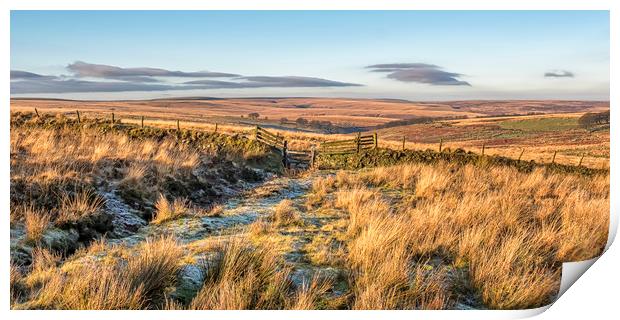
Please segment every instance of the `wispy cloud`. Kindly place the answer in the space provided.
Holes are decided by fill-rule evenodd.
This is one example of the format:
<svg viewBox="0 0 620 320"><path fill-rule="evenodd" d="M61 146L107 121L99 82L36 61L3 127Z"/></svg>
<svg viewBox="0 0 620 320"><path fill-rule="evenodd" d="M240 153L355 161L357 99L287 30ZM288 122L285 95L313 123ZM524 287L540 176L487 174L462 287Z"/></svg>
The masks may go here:
<svg viewBox="0 0 620 320"><path fill-rule="evenodd" d="M378 64L367 66L366 68L371 69L372 72L377 72L388 73L387 77L391 79L403 82L414 82L435 85L457 85L471 86L469 82L458 79L464 75L457 73L444 71L441 67L433 64L421 63L392 63L390 64Z"/></svg>
<svg viewBox="0 0 620 320"><path fill-rule="evenodd" d="M53 76L49 76L37 74L35 73L18 70L11 70L10 73L10 79L13 80L30 80L37 79L35 80L50 79L54 79L57 77Z"/></svg>
<svg viewBox="0 0 620 320"><path fill-rule="evenodd" d="M219 89L272 88L291 88L314 87L318 88L360 86L360 84L350 83L312 77L294 76L242 76L231 73L209 72L205 71L191 72L172 71L156 68L121 68L113 66L78 62L68 65L67 69L72 72L73 76L51 76L16 70L11 70L11 94L57 93L102 92L155 91L209 89ZM179 83L161 81L155 77L203 78ZM229 80L213 80L212 77L227 77ZM91 80L93 78L102 80Z"/></svg>
<svg viewBox="0 0 620 320"><path fill-rule="evenodd" d="M546 72L544 75L544 77L552 77L557 78L568 77L572 78L575 76L573 72L565 70L554 70L552 71Z"/></svg>
<svg viewBox="0 0 620 320"><path fill-rule="evenodd" d="M302 87L338 87L361 86L360 84L349 83L311 77L291 76L247 76L236 78L232 81L202 80L188 81L183 84L200 85L204 85L213 88L252 88L275 87L283 88Z"/></svg>
<svg viewBox="0 0 620 320"><path fill-rule="evenodd" d="M192 89L185 86L161 84L154 84L127 82L109 81L89 81L74 79L48 79L44 80L11 81L11 94L56 93L69 93L92 92L116 92L139 91L158 91L175 90Z"/></svg>
<svg viewBox="0 0 620 320"><path fill-rule="evenodd" d="M67 69L73 73L78 77L105 78L107 79L134 80L140 79L143 83L146 78L135 78L138 77L170 77L195 78L233 77L238 76L238 74L218 72L204 71L189 72L177 71L172 71L164 69L147 67L129 68L125 68L109 65L87 63L81 61L77 61L68 65Z"/></svg>

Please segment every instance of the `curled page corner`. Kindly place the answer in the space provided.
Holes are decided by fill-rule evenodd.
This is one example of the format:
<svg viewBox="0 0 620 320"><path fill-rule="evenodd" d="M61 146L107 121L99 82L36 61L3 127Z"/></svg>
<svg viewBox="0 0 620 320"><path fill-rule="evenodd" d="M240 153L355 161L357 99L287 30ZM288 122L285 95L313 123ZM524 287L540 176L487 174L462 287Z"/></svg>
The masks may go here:
<svg viewBox="0 0 620 320"><path fill-rule="evenodd" d="M563 263L562 268L562 274L561 278L560 289L556 299L555 300L557 301L590 267L597 261L599 257L597 257L592 259L583 261L573 262L569 262Z"/></svg>
<svg viewBox="0 0 620 320"><path fill-rule="evenodd" d="M584 274L608 249L612 244L616 236L618 224L618 216L614 214L610 214L610 220L608 238L605 248L602 254L597 257L588 260L573 262L566 262L562 264L562 273L559 293L558 294L555 300L556 301Z"/></svg>
<svg viewBox="0 0 620 320"><path fill-rule="evenodd" d="M559 291L555 299L549 304L538 308L514 311L514 313L510 313L506 318L515 319L520 319L533 317L541 314L548 310L556 301L558 301L565 292L598 260L600 256L589 260L563 263L562 268L562 273L560 287ZM608 241L608 248L611 241Z"/></svg>

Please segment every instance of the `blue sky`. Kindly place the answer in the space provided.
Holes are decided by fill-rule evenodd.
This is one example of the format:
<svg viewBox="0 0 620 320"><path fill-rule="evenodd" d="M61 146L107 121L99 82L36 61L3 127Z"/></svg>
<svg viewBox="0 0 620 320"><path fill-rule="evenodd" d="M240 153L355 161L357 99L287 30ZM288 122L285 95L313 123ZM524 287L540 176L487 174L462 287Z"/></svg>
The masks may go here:
<svg viewBox="0 0 620 320"><path fill-rule="evenodd" d="M252 96L313 96L410 99L415 100L493 99L582 99L609 100L609 16L607 11L214 11L11 11L11 93L13 97L32 96L89 99L132 99L183 96L243 97Z"/></svg>

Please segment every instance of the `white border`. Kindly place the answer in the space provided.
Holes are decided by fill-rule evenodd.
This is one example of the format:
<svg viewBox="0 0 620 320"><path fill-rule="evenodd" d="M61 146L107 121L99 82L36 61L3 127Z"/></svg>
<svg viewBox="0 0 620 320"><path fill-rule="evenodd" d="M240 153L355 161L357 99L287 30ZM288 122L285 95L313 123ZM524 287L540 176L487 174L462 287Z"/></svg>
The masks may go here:
<svg viewBox="0 0 620 320"><path fill-rule="evenodd" d="M122 0L93 0L89 1L63 0L52 1L38 0L6 1L1 1L0 24L0 43L6 44L0 54L4 63L1 72L2 111L0 117L1 129L0 142L3 153L3 163L0 179L3 218L0 222L5 233L5 244L1 246L3 261L0 269L2 288L1 303L5 314L9 308L9 253L8 236L9 170L9 117L10 91L9 81L10 59L9 55L10 35L10 10L181 10L190 9L215 10L395 10L611 10L611 57L618 56L619 20L618 8L620 1L606 0L519 0L486 1L482 0L418 0L414 1L332 0L231 0L215 2L184 0L167 1L163 0L140 1ZM14 311L5 315L11 318L38 319L45 317L68 319L108 319L112 316L122 319L131 318L168 319L175 317L187 319L201 319L208 317L231 319L245 319L249 317L259 319L283 318L308 319L314 320L318 317L329 319L343 318L372 319L379 317L439 319L507 319L533 316L547 309L548 308L520 311L311 311L281 311L277 312L253 311L207 311L203 312L119 311L92 312L80 311ZM618 279L617 273L620 268L618 245L611 247L573 287L568 291L546 312L542 314L542 318L555 319L561 317L572 318L580 315L581 319L593 314L606 315L617 313ZM617 176L612 168L612 186L611 199L612 219L609 247L617 229L618 221L617 187L613 182ZM578 278L594 261L568 264L563 271L563 279ZM615 106L618 100L617 66L612 58L610 65L611 105ZM618 161L616 156L618 132L616 125L611 126L611 168L616 167ZM619 123L620 117L612 108L612 123ZM562 289L569 288L563 283Z"/></svg>

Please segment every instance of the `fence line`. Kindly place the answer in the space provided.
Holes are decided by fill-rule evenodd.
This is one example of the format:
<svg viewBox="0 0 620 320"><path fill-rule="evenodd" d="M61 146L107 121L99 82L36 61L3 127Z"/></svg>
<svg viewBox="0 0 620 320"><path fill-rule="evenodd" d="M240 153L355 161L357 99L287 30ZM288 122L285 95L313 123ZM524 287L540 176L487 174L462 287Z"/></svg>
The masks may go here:
<svg viewBox="0 0 620 320"><path fill-rule="evenodd" d="M362 151L376 149L378 146L378 138L377 133L366 135L357 134L355 138L344 140L322 142L317 150L313 146L311 150L288 150L288 141L278 134L272 133L257 125L254 131L255 139L274 148L282 154L284 165L288 167L291 163L295 164L302 163L309 163L312 167L316 161L316 156L320 153L328 155L349 154L358 153ZM114 111L111 114L111 125L113 126L117 123L121 123L121 119L116 117ZM75 114L79 125L82 121L82 113L76 109ZM582 154L578 162L577 166L582 166L586 154ZM140 127L145 128L145 117L140 115ZM404 135L402 138L402 151L406 150L406 139ZM557 153L555 149L550 164L555 164ZM443 138L440 138L439 145L439 151L443 152ZM517 160L521 161L525 151L523 147ZM486 144L482 144L481 155L485 156ZM180 120L176 119L176 130L180 132ZM35 113L38 118L42 118L37 108L34 108ZM215 123L214 133L218 133L218 123Z"/></svg>

